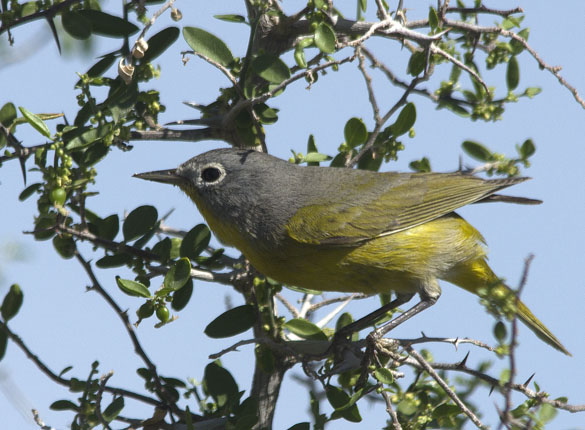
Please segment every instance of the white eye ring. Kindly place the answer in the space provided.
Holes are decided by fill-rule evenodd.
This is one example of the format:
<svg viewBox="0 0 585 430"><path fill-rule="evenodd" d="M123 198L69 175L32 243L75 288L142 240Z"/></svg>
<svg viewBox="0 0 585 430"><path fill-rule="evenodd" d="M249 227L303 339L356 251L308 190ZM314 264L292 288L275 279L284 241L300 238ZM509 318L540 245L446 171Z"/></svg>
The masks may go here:
<svg viewBox="0 0 585 430"><path fill-rule="evenodd" d="M201 167L197 182L199 185L208 186L216 185L222 181L226 175L226 171L222 165L214 162L215 163L210 163Z"/></svg>

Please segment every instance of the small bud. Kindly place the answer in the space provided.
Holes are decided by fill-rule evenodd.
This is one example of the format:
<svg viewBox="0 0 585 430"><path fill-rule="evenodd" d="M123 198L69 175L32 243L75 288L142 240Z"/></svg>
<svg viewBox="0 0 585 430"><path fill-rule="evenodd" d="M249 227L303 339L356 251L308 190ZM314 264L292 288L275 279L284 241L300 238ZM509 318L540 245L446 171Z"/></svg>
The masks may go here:
<svg viewBox="0 0 585 430"><path fill-rule="evenodd" d="M137 40L132 50L132 56L135 58L139 59L144 57L144 55L148 48L148 43L141 36L141 38Z"/></svg>
<svg viewBox="0 0 585 430"><path fill-rule="evenodd" d="M121 58L119 63L118 66L118 74L127 85L131 84L133 74L134 72L134 66L130 64L126 64L124 58Z"/></svg>
<svg viewBox="0 0 585 430"><path fill-rule="evenodd" d="M178 21L182 19L182 14L179 9L173 8L171 10L171 17L174 21Z"/></svg>

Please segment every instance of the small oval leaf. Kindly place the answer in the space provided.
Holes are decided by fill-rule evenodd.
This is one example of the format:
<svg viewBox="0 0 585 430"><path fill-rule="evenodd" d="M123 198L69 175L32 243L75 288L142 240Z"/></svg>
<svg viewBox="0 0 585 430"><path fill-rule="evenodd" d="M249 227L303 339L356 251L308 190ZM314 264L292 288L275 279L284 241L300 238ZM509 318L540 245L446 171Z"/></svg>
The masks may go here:
<svg viewBox="0 0 585 430"><path fill-rule="evenodd" d="M0 310L1 317L6 322L15 316L18 312L23 302L23 292L18 284L12 284L2 303Z"/></svg>
<svg viewBox="0 0 585 430"><path fill-rule="evenodd" d="M150 62L154 59L160 55L167 49L177 40L180 33L180 29L176 27L170 27L162 30L153 36L147 41L148 45L148 49L145 54L141 61L143 63Z"/></svg>
<svg viewBox="0 0 585 430"><path fill-rule="evenodd" d="M27 199L29 197L35 192L39 189L41 188L42 184L40 183L34 183L27 187L20 193L19 198L18 196L19 201L23 201Z"/></svg>
<svg viewBox="0 0 585 430"><path fill-rule="evenodd" d="M394 378L390 370L386 368L379 368L374 371L374 375L377 380L383 384L385 384L389 385L393 383L394 379Z"/></svg>
<svg viewBox="0 0 585 430"><path fill-rule="evenodd" d="M63 27L68 34L74 38L79 40L83 40L88 39L91 35L92 27L90 21L81 14L75 11L67 11L62 14L61 18Z"/></svg>
<svg viewBox="0 0 585 430"><path fill-rule="evenodd" d="M321 52L329 54L335 52L336 42L336 37L334 31L328 23L322 22L317 27L314 34L315 44Z"/></svg>
<svg viewBox="0 0 585 430"><path fill-rule="evenodd" d="M211 237L210 229L204 224L199 224L194 227L186 234L181 243L180 250L180 254L182 257L186 257L190 259L195 259L206 249L209 244Z"/></svg>
<svg viewBox="0 0 585 430"><path fill-rule="evenodd" d="M0 123L6 127L10 127L14 120L16 119L17 115L16 109L13 103L9 102L4 104L0 111Z"/></svg>
<svg viewBox="0 0 585 430"><path fill-rule="evenodd" d="M304 319L296 318L288 321L284 324L284 327L294 334L300 337L305 339L312 340L327 341L328 339L327 335L317 326L311 322Z"/></svg>
<svg viewBox="0 0 585 430"><path fill-rule="evenodd" d="M119 288L127 295L148 298L152 297L147 287L142 283L131 280L121 279L120 277L116 277L116 281Z"/></svg>
<svg viewBox="0 0 585 430"><path fill-rule="evenodd" d="M198 53L220 64L225 67L228 67L233 61L233 55L225 43L220 39L214 35L202 29L194 27L183 27L183 33L184 39L194 52Z"/></svg>
<svg viewBox="0 0 585 430"><path fill-rule="evenodd" d="M72 402L68 400L60 400L53 402L50 406L51 411L52 410L60 411L67 410L76 411L76 413L79 409L79 406Z"/></svg>
<svg viewBox="0 0 585 430"><path fill-rule="evenodd" d="M506 80L507 86L509 91L516 89L519 83L520 75L520 71L518 61L515 55L509 58L506 75Z"/></svg>
<svg viewBox="0 0 585 430"><path fill-rule="evenodd" d="M181 289L187 282L190 278L191 274L191 266L190 262L188 258L181 258L173 264L165 276L164 281L164 287L174 291Z"/></svg>
<svg viewBox="0 0 585 430"><path fill-rule="evenodd" d="M189 301L192 295L193 291L193 281L191 277L184 286L178 290L173 293L171 305L174 310L179 311L185 308Z"/></svg>
<svg viewBox="0 0 585 430"><path fill-rule="evenodd" d="M367 129L362 119L354 117L349 119L345 125L344 130L344 135L346 143L352 147L355 147L362 144L366 142L368 134Z"/></svg>
<svg viewBox="0 0 585 430"><path fill-rule="evenodd" d="M152 206L148 205L144 205L133 210L126 218L123 225L123 232L124 240L128 242L138 238L149 232L156 224L158 217L158 211Z"/></svg>
<svg viewBox="0 0 585 430"><path fill-rule="evenodd" d="M51 134L49 129L42 119L37 115L20 106L19 109L29 124L45 137L50 138Z"/></svg>
<svg viewBox="0 0 585 430"><path fill-rule="evenodd" d="M270 54L261 54L252 61L252 68L256 73L256 74L272 84L279 84L290 77L290 70L286 64L278 57Z"/></svg>
<svg viewBox="0 0 585 430"><path fill-rule="evenodd" d="M212 338L221 338L230 337L244 332L253 326L256 321L257 317L255 309L250 305L242 305L229 310L220 315L207 325L204 331L206 335Z"/></svg>
<svg viewBox="0 0 585 430"><path fill-rule="evenodd" d="M392 134L396 137L400 136L408 132L413 126L416 121L416 106L412 103L407 103L401 111L395 123L391 126Z"/></svg>
<svg viewBox="0 0 585 430"><path fill-rule="evenodd" d="M115 398L106 408L102 413L102 415L105 421L110 422L114 420L120 413L124 407L124 398L120 396Z"/></svg>
<svg viewBox="0 0 585 430"><path fill-rule="evenodd" d="M135 25L122 18L105 13L101 11L90 9L84 9L79 11L76 13L80 14L91 23L91 27L92 33L99 35L110 37L121 38L129 36L137 32L140 29Z"/></svg>
<svg viewBox="0 0 585 430"><path fill-rule="evenodd" d="M490 151L486 147L479 143L472 141L463 141L462 146L463 150L471 157L483 162L492 161L493 157Z"/></svg>

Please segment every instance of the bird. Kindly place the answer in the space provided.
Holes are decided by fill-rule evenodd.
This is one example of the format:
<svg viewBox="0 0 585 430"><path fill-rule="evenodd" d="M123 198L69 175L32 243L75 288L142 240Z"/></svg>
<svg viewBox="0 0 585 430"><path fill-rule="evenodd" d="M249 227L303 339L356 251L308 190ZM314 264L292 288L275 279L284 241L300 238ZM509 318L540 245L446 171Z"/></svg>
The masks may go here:
<svg viewBox="0 0 585 430"><path fill-rule="evenodd" d="M219 241L240 250L258 271L286 285L322 291L357 292L371 294L395 292L393 307L405 303L418 293L421 302L402 314L383 334L398 324L434 304L442 293L438 280L443 280L489 300L514 303L513 313L543 341L565 354L571 355L558 339L496 275L487 263L485 241L480 232L454 211L468 204L496 201L535 204L540 200L496 194L501 190L529 179L524 177L485 179L463 172L433 173L377 172L349 168L297 165L265 153L249 149L223 148L197 155L176 168L136 174L138 178L177 186L190 197Z"/></svg>

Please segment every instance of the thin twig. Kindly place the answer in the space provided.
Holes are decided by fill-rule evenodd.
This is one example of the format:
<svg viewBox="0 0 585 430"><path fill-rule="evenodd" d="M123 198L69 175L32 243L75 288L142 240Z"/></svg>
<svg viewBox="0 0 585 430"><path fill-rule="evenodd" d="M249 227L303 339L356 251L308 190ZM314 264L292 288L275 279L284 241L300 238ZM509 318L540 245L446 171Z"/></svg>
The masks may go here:
<svg viewBox="0 0 585 430"><path fill-rule="evenodd" d="M96 397L95 411L98 419L101 423L106 429L111 430L109 423L105 419L102 414L101 406L101 402L103 395L104 390L106 386L108 380L113 376L114 373L111 369L109 372L101 376L98 391Z"/></svg>
<svg viewBox="0 0 585 430"><path fill-rule="evenodd" d="M386 391L382 391L381 395L384 399L386 404L386 409L392 419L392 426L394 430L402 430L402 427L399 422L398 417L393 407L392 406L391 397L390 393Z"/></svg>
<svg viewBox="0 0 585 430"><path fill-rule="evenodd" d="M53 381L60 385L62 385L69 388L71 384L70 380L60 376L54 372L35 354L31 351L21 338L10 329L4 322L0 321L0 330L4 330L8 336L34 364L38 369ZM153 406L161 406L161 402L153 398L136 393L121 388L107 387L104 390L110 393L120 395L140 401Z"/></svg>
<svg viewBox="0 0 585 430"><path fill-rule="evenodd" d="M136 353L142 360L151 374L158 394L161 398L174 412L178 411L177 405L168 395L159 376L155 365L150 359L143 348L130 321L126 312L122 310L114 300L101 285L97 279L89 262L85 260L81 254L76 249L75 256L82 266L93 284L88 288L97 292L110 306L115 312L121 320L127 333L130 338Z"/></svg>
<svg viewBox="0 0 585 430"><path fill-rule="evenodd" d="M504 426L509 429L511 426L510 421L511 419L510 412L512 408L512 389L511 387L514 382L514 379L516 375L516 362L515 353L517 344L518 330L518 322L517 313L515 313L512 322L512 332L509 350L509 361L510 365L509 374L509 385L506 385L504 391L505 405L501 417L500 427ZM515 295L515 308L517 309L520 303L520 296L526 284L530 265L534 258L534 254L529 254L525 261L520 283Z"/></svg>
<svg viewBox="0 0 585 430"><path fill-rule="evenodd" d="M372 78L367 72L365 66L365 58L361 51L361 47L355 49L359 60L358 67L361 72L365 82L368 93L369 100L372 107L375 124L381 122L379 107L376 100L375 94L372 83Z"/></svg>
<svg viewBox="0 0 585 430"><path fill-rule="evenodd" d="M445 392L454 402L470 419L478 428L487 430L489 428L482 423L476 415L466 406L452 389L448 385L425 359L416 351L412 347L408 346L405 349L407 350L408 354L415 358L424 369L442 388Z"/></svg>
<svg viewBox="0 0 585 430"><path fill-rule="evenodd" d="M478 7L469 7L471 8L463 7L447 7L445 10L446 13L476 14L481 13L496 15L507 17L513 14L524 13L524 11L521 7L517 7L513 9L507 10L503 10L495 9L487 7L482 4Z"/></svg>
<svg viewBox="0 0 585 430"><path fill-rule="evenodd" d="M81 3L81 0L67 0L53 5L49 8L20 18L13 21L6 25L0 26L0 34L11 29L31 21L44 18L45 19L51 19L55 17L60 10L67 8L72 5L76 3Z"/></svg>
<svg viewBox="0 0 585 430"><path fill-rule="evenodd" d="M419 338L409 339L396 339L400 344L404 346L409 345L432 342L437 342L448 343L452 344L457 348L461 344L471 344L485 349L491 352L495 352L495 348L483 342L474 339L468 338L451 338L433 337L429 337L425 335Z"/></svg>
<svg viewBox="0 0 585 430"><path fill-rule="evenodd" d="M326 306L336 303L344 301L351 297L353 300L357 300L372 297L372 294L358 293L354 293L350 295L341 296L330 299L326 299L311 305L307 312L307 314L314 312L320 308Z"/></svg>
<svg viewBox="0 0 585 430"><path fill-rule="evenodd" d="M295 318L299 318L299 311L280 293L276 293L275 296L287 309L293 316Z"/></svg>
<svg viewBox="0 0 585 430"><path fill-rule="evenodd" d="M32 409L33 418L36 424L39 426L40 430L54 430L56 429L52 427L45 424L45 423L40 417L38 410L34 409Z"/></svg>
<svg viewBox="0 0 585 430"><path fill-rule="evenodd" d="M176 0L168 0L159 10L155 12L148 22L144 27L139 36L137 39L137 41L141 39L145 36L146 33L155 22L158 17L164 13L167 9L171 8Z"/></svg>

